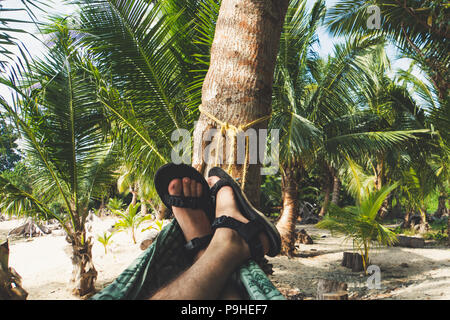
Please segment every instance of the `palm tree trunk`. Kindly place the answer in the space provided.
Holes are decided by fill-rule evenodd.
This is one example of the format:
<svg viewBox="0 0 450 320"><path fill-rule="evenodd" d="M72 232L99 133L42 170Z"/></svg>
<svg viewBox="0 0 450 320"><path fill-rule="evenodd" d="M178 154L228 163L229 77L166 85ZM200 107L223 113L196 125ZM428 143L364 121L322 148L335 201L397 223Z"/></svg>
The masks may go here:
<svg viewBox="0 0 450 320"><path fill-rule="evenodd" d="M92 292L95 290L94 284L97 277L97 272L93 264L92 257L92 249L93 243L91 243L91 238L86 239L86 232L78 231L69 235L72 242L72 252L73 254L72 259L73 271L71 281L73 288L72 292L76 295L83 296Z"/></svg>
<svg viewBox="0 0 450 320"><path fill-rule="evenodd" d="M402 228L406 229L411 227L411 217L413 214L413 213L412 209L408 208L407 209L404 218L404 220L402 224Z"/></svg>
<svg viewBox="0 0 450 320"><path fill-rule="evenodd" d="M324 187L324 198L321 209L319 213L319 216L323 217L326 213L327 212L330 201L331 190L330 185L331 184L327 183L326 184Z"/></svg>
<svg viewBox="0 0 450 320"><path fill-rule="evenodd" d="M132 194L132 199L131 203L133 206L136 205L137 201L138 193L134 187L130 187L130 191Z"/></svg>
<svg viewBox="0 0 450 320"><path fill-rule="evenodd" d="M445 191L441 191L438 200L438 207L434 215L437 218L441 218L442 216L447 214L448 210L446 206L446 202L448 197Z"/></svg>
<svg viewBox="0 0 450 320"><path fill-rule="evenodd" d="M337 172L338 171L333 168L333 185L332 198L331 202L335 205L339 205L340 191L341 186L341 182L338 176Z"/></svg>
<svg viewBox="0 0 450 320"><path fill-rule="evenodd" d="M384 171L384 160L383 155L379 155L376 167L376 175L375 186L377 190L379 190L381 189L383 185Z"/></svg>
<svg viewBox="0 0 450 320"><path fill-rule="evenodd" d="M392 192L388 194L386 198L383 202L382 206L380 208L379 213L378 213L381 219L384 219L392 209L392 201L393 199Z"/></svg>
<svg viewBox="0 0 450 320"><path fill-rule="evenodd" d="M295 231L296 223L299 213L297 172L298 169L291 165L283 168L281 176L282 176L282 192L283 206L281 216L276 226L280 234L282 243L281 253L291 257L293 254L295 247Z"/></svg>
<svg viewBox="0 0 450 320"><path fill-rule="evenodd" d="M426 210L426 208L424 207L420 208L419 210L421 218L421 220L419 229L419 233L423 233L427 232L430 228L430 227L427 221Z"/></svg>
<svg viewBox="0 0 450 320"><path fill-rule="evenodd" d="M201 113L194 132L194 146L193 165L198 169L207 171L216 163L208 163L205 169L204 149L206 145L202 138L206 130L221 127L204 113L207 112L221 121L237 127L248 124L271 114L272 87L274 70L282 27L288 6L289 0L264 0L260 1L244 0L223 0L220 9L216 25L215 35L211 50L210 66L204 81L202 91L202 107L205 112ZM255 205L259 205L261 177L260 170L260 164L250 164L247 169L246 182L244 190L250 201ZM244 166L233 161L232 176L236 178L243 178ZM267 128L267 121L263 121L251 127L255 129ZM217 138L211 140L211 146L217 145ZM229 154L236 154L236 149ZM228 167L226 163L221 167Z"/></svg>
<svg viewBox="0 0 450 320"><path fill-rule="evenodd" d="M148 209L147 202L143 199L141 199L141 205L140 210L142 215L144 215L144 216L148 214Z"/></svg>

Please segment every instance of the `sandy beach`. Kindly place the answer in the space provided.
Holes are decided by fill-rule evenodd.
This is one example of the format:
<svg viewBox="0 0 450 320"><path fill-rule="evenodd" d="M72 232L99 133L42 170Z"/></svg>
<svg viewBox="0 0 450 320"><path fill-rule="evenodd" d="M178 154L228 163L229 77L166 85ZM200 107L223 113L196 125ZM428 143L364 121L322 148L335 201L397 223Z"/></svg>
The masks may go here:
<svg viewBox="0 0 450 320"><path fill-rule="evenodd" d="M306 230L314 240L314 244L309 245L299 244L297 257L291 258L280 256L268 259L272 265L274 273L269 277L273 282L288 299L315 299L318 278L326 278L347 282L350 299L450 299L450 251L446 246L427 243L426 247L417 249L396 247L375 249L372 253L371 264L379 266L381 273L381 289L367 289L367 278L360 273L354 273L340 265L343 251L352 251L351 242L345 242L343 237L332 236L329 232L317 229L312 225L298 225L297 228ZM71 294L68 285L72 270L70 258L70 246L62 235L49 234L44 236L29 238L15 238L10 240L10 266L14 268L23 279L23 288L29 293L28 300L56 300L79 299ZM110 283L142 252L139 246L145 233L140 232L144 225L136 232L137 244L133 243L129 232L119 232L114 234L106 255L103 245L94 238L93 259L98 275L96 286L99 291ZM104 234L118 219L114 217L95 218L90 235ZM9 231L23 223L24 219L15 219L0 222L0 237L4 239Z"/></svg>

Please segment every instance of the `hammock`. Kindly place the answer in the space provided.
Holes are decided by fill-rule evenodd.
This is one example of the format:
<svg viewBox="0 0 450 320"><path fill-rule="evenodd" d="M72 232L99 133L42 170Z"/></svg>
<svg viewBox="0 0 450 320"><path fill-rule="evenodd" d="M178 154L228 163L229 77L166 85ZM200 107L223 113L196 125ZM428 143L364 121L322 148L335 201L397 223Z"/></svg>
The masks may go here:
<svg viewBox="0 0 450 320"><path fill-rule="evenodd" d="M189 266L189 262L183 251L185 242L182 232L176 220L174 220L162 230L151 246L144 251L130 266L115 279L115 281L101 291L89 299L94 300L135 300L144 299L150 296L154 292L183 271ZM274 286L257 264L254 261L250 260L236 272L235 277L240 280L250 300L285 300L283 296Z"/></svg>

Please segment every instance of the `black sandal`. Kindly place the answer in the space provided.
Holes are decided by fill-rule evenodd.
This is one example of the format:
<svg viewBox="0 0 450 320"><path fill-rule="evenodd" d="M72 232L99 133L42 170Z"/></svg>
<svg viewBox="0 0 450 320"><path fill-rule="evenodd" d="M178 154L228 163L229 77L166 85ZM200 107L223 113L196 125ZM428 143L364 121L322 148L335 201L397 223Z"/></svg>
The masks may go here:
<svg viewBox="0 0 450 320"><path fill-rule="evenodd" d="M169 163L159 168L155 175L154 180L155 187L158 194L162 201L169 210L172 211L172 206L175 207L197 209L203 209L208 218L212 222L214 219L214 211L210 195L209 185L205 179L197 170L190 166L185 164L178 164ZM186 177L202 184L203 188L202 197L186 197L182 195L178 196L169 195L168 188L171 181L175 179L182 179ZM185 247L189 256L193 257L201 250L207 247L211 240L212 235L207 235L202 237L193 239L186 244Z"/></svg>
<svg viewBox="0 0 450 320"><path fill-rule="evenodd" d="M248 243L250 250L252 259L259 260L264 257L264 253L262 244L258 236L260 232L265 232L269 240L270 247L267 255L273 257L280 253L281 247L281 239L278 231L272 223L263 214L253 207L235 180L222 169L218 167L214 167L209 171L208 176L218 176L220 179L210 190L214 209L216 206L216 196L218 191L225 186L230 186L233 190L238 207L241 213L249 222L243 223L231 217L226 216L222 216L216 219L212 224L213 230L220 228L230 228L236 230L244 240Z"/></svg>

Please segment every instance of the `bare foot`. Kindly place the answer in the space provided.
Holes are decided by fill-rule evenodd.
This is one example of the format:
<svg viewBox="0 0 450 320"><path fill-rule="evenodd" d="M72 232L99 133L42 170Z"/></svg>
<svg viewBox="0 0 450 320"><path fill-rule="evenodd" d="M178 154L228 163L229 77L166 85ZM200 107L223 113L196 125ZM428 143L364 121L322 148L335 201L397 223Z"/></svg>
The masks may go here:
<svg viewBox="0 0 450 320"><path fill-rule="evenodd" d="M228 216L233 218L239 221L244 223L248 223L250 221L244 217L239 210L237 204L235 200L233 189L228 186L220 188L217 194L216 199L216 218L223 216ZM220 228L216 230L216 234L222 233L224 237L228 238L231 237L233 241L237 242L241 246L243 246L243 253L246 258L250 257L250 251L248 245L239 235L235 230L227 228ZM266 234L262 233L259 236L263 246L265 255L269 250L269 241ZM208 183L211 188L220 178L215 176L207 178Z"/></svg>
<svg viewBox="0 0 450 320"><path fill-rule="evenodd" d="M186 240L188 242L195 238L199 238L208 235L212 233L210 222L203 209L192 209L188 208L172 207L172 210L175 217L182 230ZM170 195L179 196L183 195L186 197L200 197L202 194L203 188L202 184L190 179L186 177L182 179L175 179L171 181L168 187L168 191ZM201 250L197 255L195 260L202 254L204 250Z"/></svg>

